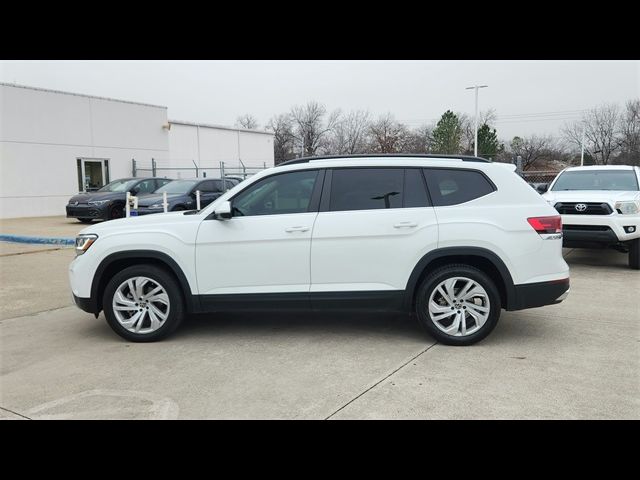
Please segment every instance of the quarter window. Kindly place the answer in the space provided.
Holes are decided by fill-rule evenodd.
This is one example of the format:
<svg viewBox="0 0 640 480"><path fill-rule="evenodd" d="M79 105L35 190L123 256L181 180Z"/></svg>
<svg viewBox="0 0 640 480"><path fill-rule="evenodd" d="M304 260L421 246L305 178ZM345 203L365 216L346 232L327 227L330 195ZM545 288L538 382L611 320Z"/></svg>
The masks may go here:
<svg viewBox="0 0 640 480"><path fill-rule="evenodd" d="M271 176L257 182L238 194L232 201L232 208L234 216L243 216L266 215L298 213L307 212L311 201L312 194L318 174L318 170L306 170Z"/></svg>
<svg viewBox="0 0 640 480"><path fill-rule="evenodd" d="M403 204L404 169L398 168L355 168L353 169L334 169L332 175L329 211L362 210L396 208L401 208Z"/></svg>
<svg viewBox="0 0 640 480"><path fill-rule="evenodd" d="M457 169L423 169L434 206L444 206L461 204L478 198L493 192L495 190L493 186L486 178L483 174L477 171Z"/></svg>

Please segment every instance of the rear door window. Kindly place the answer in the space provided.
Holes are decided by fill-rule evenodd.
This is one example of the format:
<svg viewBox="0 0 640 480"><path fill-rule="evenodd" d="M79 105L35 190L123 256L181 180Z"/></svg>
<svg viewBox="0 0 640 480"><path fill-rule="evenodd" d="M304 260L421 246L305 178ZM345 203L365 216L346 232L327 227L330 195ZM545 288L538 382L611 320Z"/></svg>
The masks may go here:
<svg viewBox="0 0 640 480"><path fill-rule="evenodd" d="M377 209L403 208L404 168L354 168L352 169L334 169L332 174L329 210L334 211L364 210Z"/></svg>

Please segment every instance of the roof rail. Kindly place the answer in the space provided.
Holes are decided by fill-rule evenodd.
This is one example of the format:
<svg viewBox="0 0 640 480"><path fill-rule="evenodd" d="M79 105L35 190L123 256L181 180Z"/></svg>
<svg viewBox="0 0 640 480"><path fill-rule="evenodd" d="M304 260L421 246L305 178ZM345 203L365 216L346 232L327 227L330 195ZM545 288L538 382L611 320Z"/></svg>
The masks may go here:
<svg viewBox="0 0 640 480"><path fill-rule="evenodd" d="M443 158L450 159L454 159L471 162L491 163L490 160L479 157L464 155L449 155L427 154L411 154L392 153L388 154L356 154L334 155L316 156L297 158L280 163L275 167L297 164L306 163L317 160L346 159L371 158L387 158L391 157L412 158L435 158L439 159Z"/></svg>

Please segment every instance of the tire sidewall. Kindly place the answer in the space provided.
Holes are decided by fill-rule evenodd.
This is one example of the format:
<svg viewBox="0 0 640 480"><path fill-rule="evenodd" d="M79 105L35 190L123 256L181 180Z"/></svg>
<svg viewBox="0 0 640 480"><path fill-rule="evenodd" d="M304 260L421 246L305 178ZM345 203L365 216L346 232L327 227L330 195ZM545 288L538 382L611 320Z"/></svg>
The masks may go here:
<svg viewBox="0 0 640 480"><path fill-rule="evenodd" d="M103 310L108 324L118 335L127 340L135 342L150 342L159 340L171 334L180 324L184 315L184 304L180 286L171 274L162 269L152 265L136 265L125 269L113 276L106 286L103 297ZM129 331L119 323L113 311L112 302L116 289L127 279L140 276L148 277L163 286L169 298L170 304L169 316L158 330L147 334L139 334Z"/></svg>
<svg viewBox="0 0 640 480"><path fill-rule="evenodd" d="M496 327L501 311L501 304L499 292L493 281L484 273L476 268L462 265L453 265L439 269L425 279L420 286L417 293L415 305L416 309L415 313L419 322L435 339L444 344L461 346L474 344L486 337ZM438 284L451 277L464 277L472 279L481 285L488 294L490 303L490 316L480 330L470 335L462 337L451 336L441 331L430 318L428 311L428 303L431 294Z"/></svg>

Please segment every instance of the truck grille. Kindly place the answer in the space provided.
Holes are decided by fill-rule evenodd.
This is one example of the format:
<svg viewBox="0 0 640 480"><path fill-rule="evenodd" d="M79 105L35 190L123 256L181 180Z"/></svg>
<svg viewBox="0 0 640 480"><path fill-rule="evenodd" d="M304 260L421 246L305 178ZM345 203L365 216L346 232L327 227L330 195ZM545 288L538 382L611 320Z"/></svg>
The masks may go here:
<svg viewBox="0 0 640 480"><path fill-rule="evenodd" d="M560 202L555 204L555 208L560 214L573 215L609 215L613 213L613 211L609 204L605 203L572 202ZM575 208L580 205L585 205L587 208Z"/></svg>

